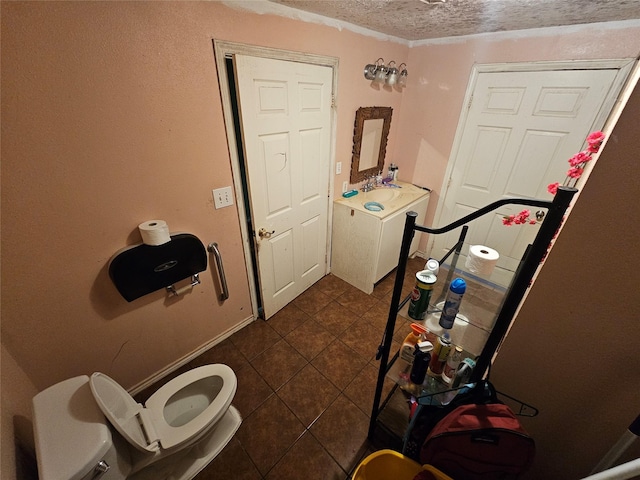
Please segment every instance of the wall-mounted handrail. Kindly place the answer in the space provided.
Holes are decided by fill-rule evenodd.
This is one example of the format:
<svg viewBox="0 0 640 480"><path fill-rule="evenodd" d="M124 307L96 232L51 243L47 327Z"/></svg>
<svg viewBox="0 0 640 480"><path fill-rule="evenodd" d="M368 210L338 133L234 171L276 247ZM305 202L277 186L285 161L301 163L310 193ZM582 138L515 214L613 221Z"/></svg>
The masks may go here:
<svg viewBox="0 0 640 480"><path fill-rule="evenodd" d="M222 292L219 298L223 301L229 298L229 292L227 284L223 266L222 257L217 243L213 242L208 245L208 251L214 254L215 259L218 272L221 284Z"/></svg>

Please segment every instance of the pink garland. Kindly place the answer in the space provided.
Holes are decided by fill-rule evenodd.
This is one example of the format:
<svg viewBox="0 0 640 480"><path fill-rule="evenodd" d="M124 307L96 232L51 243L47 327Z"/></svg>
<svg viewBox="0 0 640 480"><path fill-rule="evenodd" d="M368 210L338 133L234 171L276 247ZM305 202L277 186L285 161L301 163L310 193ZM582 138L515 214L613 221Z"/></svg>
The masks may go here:
<svg viewBox="0 0 640 480"><path fill-rule="evenodd" d="M568 160L570 167L567 173L563 186L575 185L584 172L586 164L592 159L592 155L598 152L601 145L605 138L605 134L599 130L590 134L587 138L587 149L576 154ZM515 215L511 215L503 217L503 224L509 226L516 224L522 224L527 223L532 224L536 224L536 219L530 219L530 211L526 209ZM552 195L556 194L560 183L556 182L548 185L547 189Z"/></svg>

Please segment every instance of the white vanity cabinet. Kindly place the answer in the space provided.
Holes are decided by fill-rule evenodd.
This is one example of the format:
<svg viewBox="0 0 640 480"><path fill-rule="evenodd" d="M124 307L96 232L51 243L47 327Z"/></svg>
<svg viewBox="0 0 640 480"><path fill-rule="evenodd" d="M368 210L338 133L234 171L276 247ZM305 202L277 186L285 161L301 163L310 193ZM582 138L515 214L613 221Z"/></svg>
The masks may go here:
<svg viewBox="0 0 640 480"><path fill-rule="evenodd" d="M372 212L363 207L368 200L368 193L361 193L353 198L334 200L332 239L331 273L368 294L373 291L374 285L397 266L407 211L417 211L417 224L423 224L429 200L429 192L409 184L402 184L403 188L394 193L397 198L379 202L386 208L379 212ZM417 251L420 234L416 234L411 244L410 255Z"/></svg>

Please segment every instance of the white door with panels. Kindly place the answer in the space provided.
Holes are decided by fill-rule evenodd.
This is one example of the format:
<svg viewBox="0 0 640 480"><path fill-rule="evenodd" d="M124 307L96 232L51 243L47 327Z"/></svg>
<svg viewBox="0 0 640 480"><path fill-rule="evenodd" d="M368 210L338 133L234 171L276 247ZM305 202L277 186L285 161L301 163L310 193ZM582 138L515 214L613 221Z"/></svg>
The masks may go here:
<svg viewBox="0 0 640 480"><path fill-rule="evenodd" d="M551 199L546 186L554 182L563 182L569 167L567 160L584 147L586 137L592 130L601 128L603 122L602 105L611 105L617 90L612 87L620 70L612 69L509 72L482 72L478 74L465 119L459 128L459 139L457 153L449 170L449 183L442 202L438 226L445 225L499 199L518 197ZM503 226L502 217L517 213L523 208L516 205L504 207L471 222L463 253L467 254L469 245L486 245L500 252L500 259L491 279L495 283L508 286L528 243L532 242L539 228L535 224ZM445 235L431 236L434 243L431 256L439 259L458 240L459 228Z"/></svg>
<svg viewBox="0 0 640 480"><path fill-rule="evenodd" d="M333 70L329 67L296 62L255 57L235 54L234 62L238 92L251 215L264 317L269 318L327 273L328 225L330 198L330 162L332 90Z"/></svg>

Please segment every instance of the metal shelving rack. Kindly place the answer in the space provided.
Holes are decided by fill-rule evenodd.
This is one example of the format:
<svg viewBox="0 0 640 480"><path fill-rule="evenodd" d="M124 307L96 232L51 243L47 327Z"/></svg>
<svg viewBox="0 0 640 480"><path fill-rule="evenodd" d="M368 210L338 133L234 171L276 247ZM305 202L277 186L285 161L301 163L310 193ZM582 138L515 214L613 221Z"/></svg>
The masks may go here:
<svg viewBox="0 0 640 480"><path fill-rule="evenodd" d="M521 301L524 296L539 265L543 260L563 220L577 189L569 187L559 187L553 201L546 201L534 199L505 199L494 202L444 227L432 228L416 225L417 213L407 212L401 247L389 312L384 334L376 356L380 363L368 434L368 438L373 439L381 409L380 405L384 380L390 366L389 357L397 314L407 300L401 301L401 295L408 257L410 245L416 231L432 234L442 234L463 226L462 234L459 241L452 249L459 252L466 233L466 224L505 205L520 205L549 209L533 242L526 250L505 297L492 329L477 362L469 383L475 383L484 378L491 364L492 359L505 336Z"/></svg>

